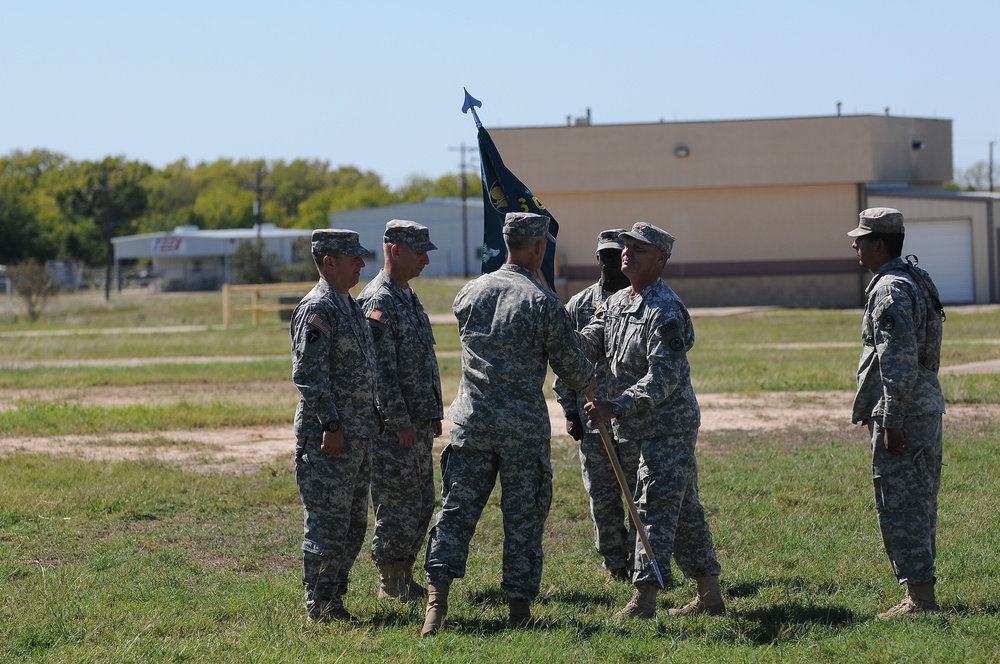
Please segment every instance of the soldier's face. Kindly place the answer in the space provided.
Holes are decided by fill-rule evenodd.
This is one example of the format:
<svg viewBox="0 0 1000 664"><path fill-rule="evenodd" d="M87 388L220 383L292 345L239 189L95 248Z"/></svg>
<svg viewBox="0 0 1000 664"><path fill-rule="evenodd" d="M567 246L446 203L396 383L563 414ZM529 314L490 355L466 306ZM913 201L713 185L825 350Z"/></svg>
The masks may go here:
<svg viewBox="0 0 1000 664"><path fill-rule="evenodd" d="M418 277L424 268L430 261L427 251L418 251L408 246L401 244L397 244L398 249L397 262L401 270L403 275L407 281Z"/></svg>
<svg viewBox="0 0 1000 664"><path fill-rule="evenodd" d="M360 256L352 256L340 253L334 253L324 258L325 276L327 280L336 291L343 294L347 292L359 282L361 269L366 265L364 259Z"/></svg>
<svg viewBox="0 0 1000 664"><path fill-rule="evenodd" d="M622 253L622 273L629 277L634 282L647 282L659 277L663 270L666 260L667 254L653 245L630 238L625 239L625 248Z"/></svg>
<svg viewBox="0 0 1000 664"><path fill-rule="evenodd" d="M608 277L616 277L622 273L622 251L614 249L602 249L598 254L598 262L602 269L602 273Z"/></svg>
<svg viewBox="0 0 1000 664"><path fill-rule="evenodd" d="M860 264L873 272L881 264L879 250L882 244L881 241L873 241L870 235L863 235L855 238L852 244L852 248L856 251Z"/></svg>

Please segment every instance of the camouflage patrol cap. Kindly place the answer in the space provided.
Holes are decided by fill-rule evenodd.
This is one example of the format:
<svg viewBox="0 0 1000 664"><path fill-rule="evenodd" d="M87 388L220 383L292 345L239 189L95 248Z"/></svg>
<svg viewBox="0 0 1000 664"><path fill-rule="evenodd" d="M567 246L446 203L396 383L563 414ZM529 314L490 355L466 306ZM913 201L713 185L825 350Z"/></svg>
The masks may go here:
<svg viewBox="0 0 1000 664"><path fill-rule="evenodd" d="M859 224L857 228L847 233L850 237L858 237L874 233L897 234L905 234L902 213L897 209L885 207L868 208L859 214Z"/></svg>
<svg viewBox="0 0 1000 664"><path fill-rule="evenodd" d="M669 254L672 253L672 249L675 239L671 234L653 225L646 222L636 222L630 231L624 232L620 234L620 238L629 238L652 245Z"/></svg>
<svg viewBox="0 0 1000 664"><path fill-rule="evenodd" d="M358 233L352 230L340 229L317 229L312 232L311 239L311 248L314 255L337 252L352 256L361 256L373 253L360 245Z"/></svg>
<svg viewBox="0 0 1000 664"><path fill-rule="evenodd" d="M505 215L505 222L503 228L503 235L510 236L538 237L545 236L551 242L555 242L555 239L548 230L550 221L548 216L531 213L519 212L510 212Z"/></svg>
<svg viewBox="0 0 1000 664"><path fill-rule="evenodd" d="M627 229L614 229L604 230L599 233L596 253L606 249L616 250L620 251L624 249L624 243L619 237L621 233L627 232Z"/></svg>
<svg viewBox="0 0 1000 664"><path fill-rule="evenodd" d="M416 251L425 251L436 250L437 246L430 241L428 228L414 221L394 219L387 222L383 239L385 243L402 244L410 247Z"/></svg>

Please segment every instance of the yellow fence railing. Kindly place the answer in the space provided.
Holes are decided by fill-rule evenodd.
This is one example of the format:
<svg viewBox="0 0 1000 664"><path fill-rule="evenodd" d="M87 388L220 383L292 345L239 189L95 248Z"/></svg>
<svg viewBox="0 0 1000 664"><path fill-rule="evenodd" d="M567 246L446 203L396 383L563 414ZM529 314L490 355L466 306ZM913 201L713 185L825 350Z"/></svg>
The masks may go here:
<svg viewBox="0 0 1000 664"><path fill-rule="evenodd" d="M234 312L249 312L251 316L252 327L259 327L261 320L260 314L286 311L291 312L301 298L315 286L316 282L304 282L265 284L235 285L223 284L222 291L223 325L228 330L232 324L232 316ZM282 303L274 299L281 295L298 296L294 303ZM249 295L249 306L234 304L235 299L242 295Z"/></svg>

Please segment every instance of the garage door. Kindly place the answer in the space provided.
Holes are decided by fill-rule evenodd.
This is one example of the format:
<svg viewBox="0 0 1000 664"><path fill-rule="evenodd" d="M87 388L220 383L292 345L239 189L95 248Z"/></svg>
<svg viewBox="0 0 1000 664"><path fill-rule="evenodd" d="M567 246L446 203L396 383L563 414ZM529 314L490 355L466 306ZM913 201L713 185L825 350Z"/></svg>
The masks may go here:
<svg viewBox="0 0 1000 664"><path fill-rule="evenodd" d="M972 225L970 220L912 221L906 219L903 255L915 254L919 259L919 265L929 272L939 290L942 302L948 304L970 303L975 301L972 250Z"/></svg>

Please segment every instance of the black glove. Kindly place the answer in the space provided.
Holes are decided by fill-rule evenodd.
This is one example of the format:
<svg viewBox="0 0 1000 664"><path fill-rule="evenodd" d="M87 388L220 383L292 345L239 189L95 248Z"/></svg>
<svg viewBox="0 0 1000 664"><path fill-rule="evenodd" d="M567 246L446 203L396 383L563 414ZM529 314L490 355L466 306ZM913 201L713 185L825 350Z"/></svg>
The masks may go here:
<svg viewBox="0 0 1000 664"><path fill-rule="evenodd" d="M580 417L578 413L575 413L566 417L566 432L576 441L581 441L584 431L583 425Z"/></svg>

